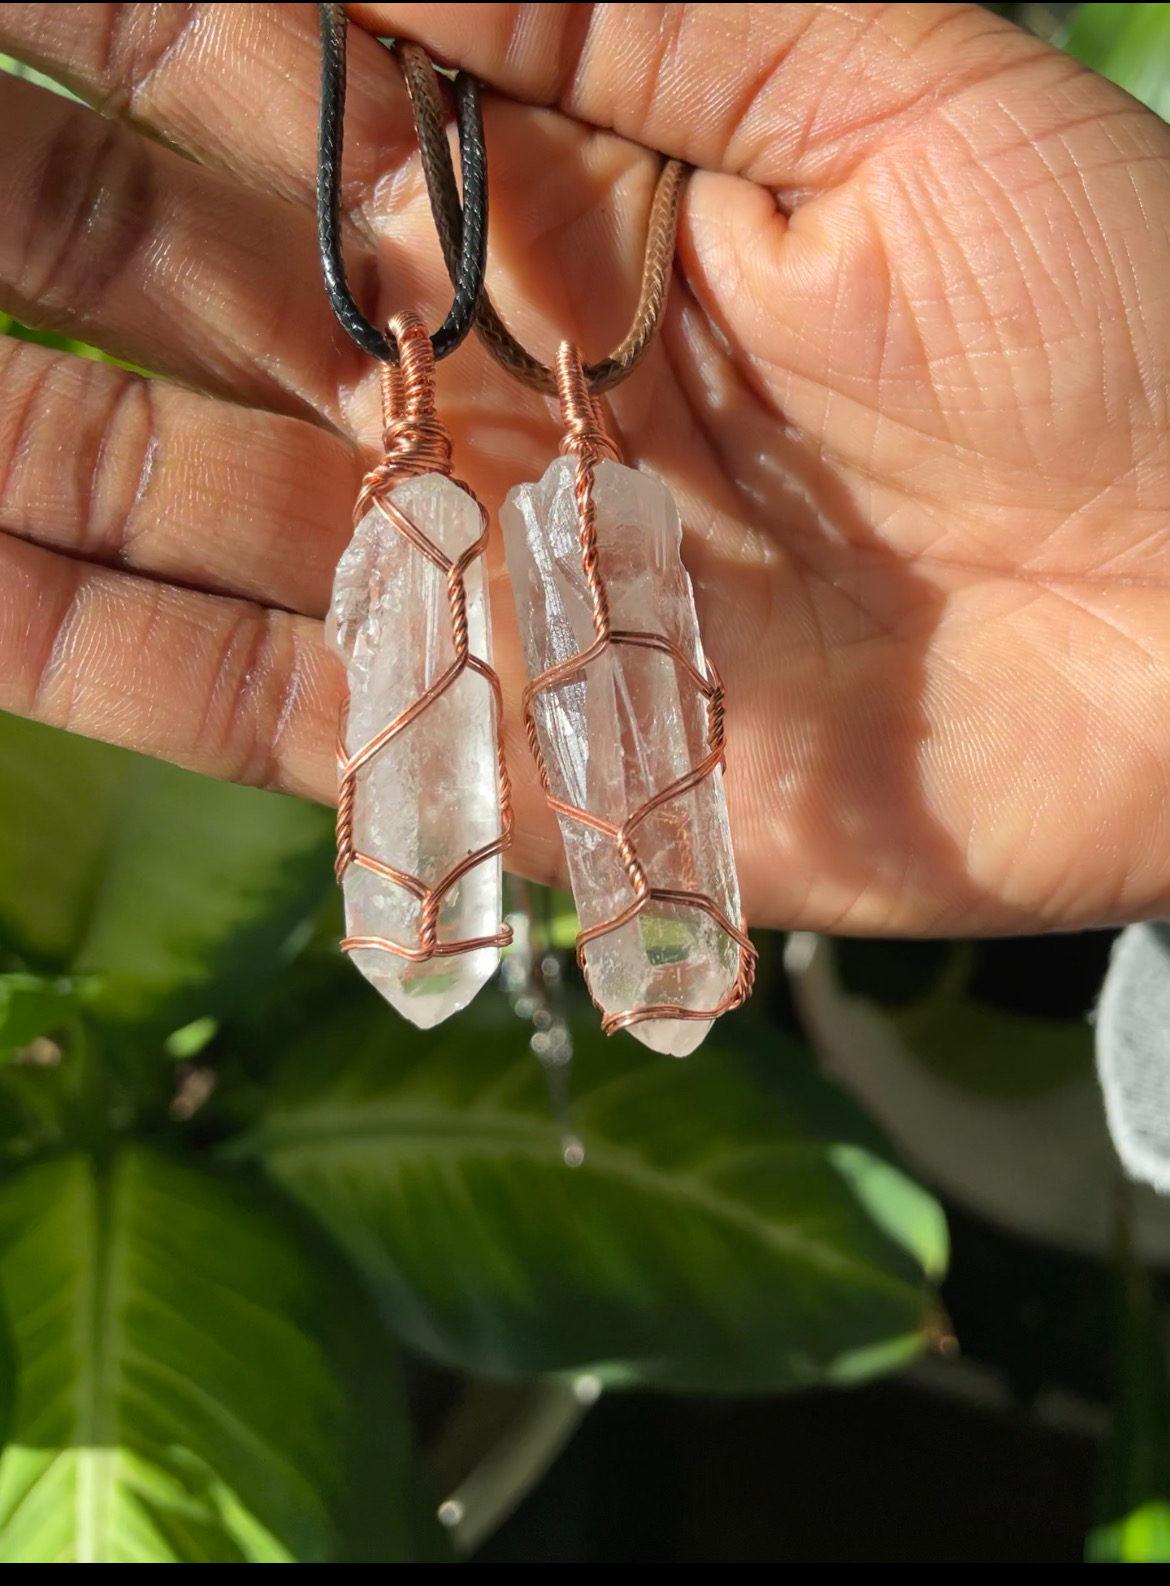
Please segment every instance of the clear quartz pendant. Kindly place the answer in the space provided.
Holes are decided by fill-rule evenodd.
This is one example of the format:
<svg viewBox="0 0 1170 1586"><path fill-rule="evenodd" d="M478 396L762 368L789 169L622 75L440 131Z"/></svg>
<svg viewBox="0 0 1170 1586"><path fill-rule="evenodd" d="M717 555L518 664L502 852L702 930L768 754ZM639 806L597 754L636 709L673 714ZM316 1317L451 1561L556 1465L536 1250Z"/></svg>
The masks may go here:
<svg viewBox="0 0 1170 1586"><path fill-rule="evenodd" d="M584 963L591 991L611 1029L622 1025L655 1051L681 1057L696 1049L710 1028L711 1018L685 1019L680 1011L717 1013L741 1000L750 984L751 947L740 935L740 902L721 773L715 768L638 817L658 796L687 778L712 755L712 700L690 581L680 557L681 525L674 502L661 482L608 459L591 463L597 562L592 583L584 559L578 462L572 455L554 461L540 481L511 490L500 517L530 679L561 667L560 678L531 686L529 712L561 830L584 937ZM637 877L651 894L641 910L613 929L588 934L625 914L638 899ZM598 613L597 583L604 585L609 630ZM656 637L673 643L689 665L653 642ZM564 665L593 648L583 668ZM633 1011L664 1015L625 1019Z"/></svg>
<svg viewBox="0 0 1170 1586"><path fill-rule="evenodd" d="M492 679L470 663L442 687L458 660L447 569L426 551L424 540L449 563L457 562L482 535L481 507L473 497L440 472L408 478L368 507L338 565L326 638L348 668L349 708L344 733L347 755L357 756L393 723L402 723L352 775L352 857L341 867L349 950L358 968L392 1005L418 1027L432 1027L467 1005L498 966L502 908L501 864L502 794L498 744L498 703ZM469 655L491 665L491 638L483 557L471 556L462 577ZM477 853L484 855L445 889L444 880ZM396 516L418 531L418 541L403 532ZM428 891L433 943L427 946ZM430 689L435 692L424 708L414 709Z"/></svg>

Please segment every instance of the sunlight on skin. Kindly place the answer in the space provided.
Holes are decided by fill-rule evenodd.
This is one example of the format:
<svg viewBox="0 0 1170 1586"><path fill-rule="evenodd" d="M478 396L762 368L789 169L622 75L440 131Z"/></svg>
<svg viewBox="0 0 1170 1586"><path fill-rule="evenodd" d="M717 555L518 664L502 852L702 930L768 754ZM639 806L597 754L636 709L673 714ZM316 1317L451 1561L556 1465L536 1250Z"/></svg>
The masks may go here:
<svg viewBox="0 0 1170 1586"><path fill-rule="evenodd" d="M657 148L696 163L682 217L675 285L662 341L612 406L627 458L662 475L679 500L706 645L728 684L729 796L749 919L759 924L912 933L1032 930L1155 914L1170 902L1170 601L1170 285L1170 130L1123 93L974 5L802 6L355 6L356 22L413 37L509 96L487 100L493 223L489 284L507 323L544 358L569 334L594 358L619 339L632 308ZM362 464L348 437L377 441L373 376L331 320L320 284L312 216L318 51L311 8L0 5L0 46L201 164L20 81L0 80L0 308L92 341L192 389L162 386L22 343L0 347L0 705L224 775L328 800L340 675L321 645L320 622ZM440 317L448 298L397 70L374 40L351 29L345 196L353 220L352 275L366 298ZM440 369L439 406L454 433L457 467L494 512L510 485L542 474L558 439L549 411L470 345ZM542 879L561 878L560 848L523 748L516 621L496 545L491 589L519 821L515 866Z"/></svg>

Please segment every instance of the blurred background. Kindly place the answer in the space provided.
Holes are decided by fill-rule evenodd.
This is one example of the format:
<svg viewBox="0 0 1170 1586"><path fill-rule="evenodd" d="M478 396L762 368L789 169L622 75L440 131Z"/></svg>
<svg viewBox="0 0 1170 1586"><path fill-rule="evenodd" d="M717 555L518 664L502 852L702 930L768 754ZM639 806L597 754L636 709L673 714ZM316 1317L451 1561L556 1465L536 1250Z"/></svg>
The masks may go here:
<svg viewBox="0 0 1170 1586"><path fill-rule="evenodd" d="M974 943L861 942L761 933L758 991L685 1065L597 1035L571 952L576 927L567 898L513 883L516 942L498 984L436 1035L396 1020L340 958L330 814L0 716L0 1423L0 1560L103 1561L844 1562L1170 1560L1170 1386L1165 1353L1170 1204L1122 1181L1104 1129L1090 1023L1113 933ZM1170 5L993 5L1170 116ZM102 356L4 319L3 332Z"/></svg>

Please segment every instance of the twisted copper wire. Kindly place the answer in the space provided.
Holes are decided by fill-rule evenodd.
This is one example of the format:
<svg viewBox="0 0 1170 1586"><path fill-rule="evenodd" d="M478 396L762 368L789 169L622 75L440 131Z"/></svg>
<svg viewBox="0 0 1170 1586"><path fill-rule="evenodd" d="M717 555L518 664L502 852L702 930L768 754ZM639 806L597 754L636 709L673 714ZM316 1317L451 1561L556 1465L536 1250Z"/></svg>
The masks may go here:
<svg viewBox="0 0 1170 1586"><path fill-rule="evenodd" d="M575 459L574 487L582 562L593 610L594 642L586 649L545 671L529 683L522 698L526 734L549 806L560 817L578 822L614 840L634 896L626 909L578 933L577 958L592 996L585 946L631 922L653 902L700 910L714 920L739 947L738 977L726 997L713 1009L697 1010L670 1004L644 1005L604 1016L602 1025L607 1035L645 1020L671 1018L709 1022L745 1001L753 984L757 953L746 932L746 921L734 925L710 896L696 889L655 887L647 876L635 843L638 829L656 810L690 792L725 763L723 683L709 660L705 677L674 641L659 633L613 629L598 547L594 485L596 465L603 460L622 461L616 445L606 433L599 402L590 394L587 376L576 348L563 342L556 360L557 383L566 433L559 450ZM708 754L691 770L641 804L619 825L557 798L552 792L548 769L539 741L533 705L538 694L581 675L608 647L623 645L666 653L705 700L708 729Z"/></svg>
<svg viewBox="0 0 1170 1586"><path fill-rule="evenodd" d="M432 472L452 478L451 441L434 408L434 354L425 327L413 314L397 314L389 326L401 350L399 366L381 365L384 457L364 478L354 509L355 525L374 503L407 542L445 575L454 657L442 674L404 711L352 755L345 742L348 707L343 707L337 746L340 782L337 823L337 876L339 883L353 863L410 892L420 903L418 947L413 948L377 936L349 936L341 941L342 950L381 949L414 963L511 943L512 929L504 924L492 935L452 942L438 941L439 914L445 896L470 870L503 852L510 845L513 827L510 783L505 762L502 729L502 693L497 673L486 661L470 652L465 577L468 568L487 548L488 520L485 508L461 480L452 480L476 502L481 520L480 536L455 559L448 557L387 496L403 480ZM431 887L417 877L359 851L354 844L353 831L358 773L385 745L419 718L467 669L486 679L495 699L501 829L498 838L464 857Z"/></svg>

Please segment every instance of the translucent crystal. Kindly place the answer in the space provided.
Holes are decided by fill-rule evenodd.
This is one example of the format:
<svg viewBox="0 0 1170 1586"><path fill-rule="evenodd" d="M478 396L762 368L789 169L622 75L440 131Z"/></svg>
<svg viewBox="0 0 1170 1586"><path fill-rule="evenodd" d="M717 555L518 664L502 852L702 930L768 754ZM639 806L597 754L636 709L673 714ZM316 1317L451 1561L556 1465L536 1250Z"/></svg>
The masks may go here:
<svg viewBox="0 0 1170 1586"><path fill-rule="evenodd" d="M495 840L500 829L495 700L488 681L466 668L449 688L375 755L357 774L354 826L355 849L433 886L463 858ZM327 641L347 665L350 696L346 744L353 754L416 701L455 659L445 573L402 535L376 504L364 515L338 565L327 629ZM417 1025L428 1029L467 1005L498 966L499 950L493 947L414 963L381 949L358 949L351 954L359 969L396 1009ZM444 476L430 473L397 486L388 499L448 557L455 559L480 533L480 508L469 495ZM377 936L413 949L419 945L420 902L406 889L352 863L343 880L347 934ZM440 943L494 935L501 921L501 868L498 856L476 866L445 895L438 919ZM491 661L490 626L482 558L476 557L465 573L470 653Z"/></svg>
<svg viewBox="0 0 1170 1586"><path fill-rule="evenodd" d="M581 673L535 696L534 717L554 796L616 824L698 764L708 752L706 703L701 692L671 656L643 648L612 644ZM597 466L594 491L599 557L613 628L658 633L674 641L702 676L706 673L690 581L680 558L681 527L674 501L660 481L605 460ZM540 481L511 491L500 515L528 670L531 678L587 649L594 640L592 601L582 566L572 458L555 460ZM739 947L713 918L693 906L651 904L636 919L588 944L585 954L593 995L607 1015L657 1003L699 1010L715 1008L735 986ZM739 900L722 778L718 772L684 795L670 800L635 829L636 850L650 886L704 892L738 925ZM582 926L600 924L626 908L636 896L613 839L568 817L559 820ZM699 1046L710 1022L664 1019L635 1023L630 1032L655 1050L682 1057Z"/></svg>

